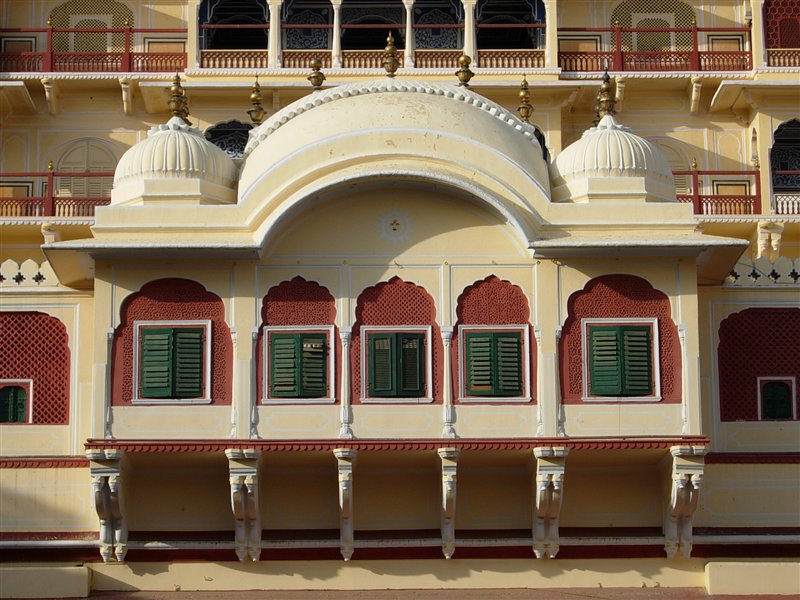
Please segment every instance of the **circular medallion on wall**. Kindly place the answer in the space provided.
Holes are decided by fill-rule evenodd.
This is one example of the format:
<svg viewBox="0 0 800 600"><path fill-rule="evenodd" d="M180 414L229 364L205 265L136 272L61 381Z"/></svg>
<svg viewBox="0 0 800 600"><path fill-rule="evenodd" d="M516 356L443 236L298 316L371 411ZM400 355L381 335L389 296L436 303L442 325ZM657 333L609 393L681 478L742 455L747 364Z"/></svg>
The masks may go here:
<svg viewBox="0 0 800 600"><path fill-rule="evenodd" d="M410 217L407 213L398 211L392 211L381 216L379 223L379 233L382 238L392 241L403 241L407 239L410 233L412 224Z"/></svg>

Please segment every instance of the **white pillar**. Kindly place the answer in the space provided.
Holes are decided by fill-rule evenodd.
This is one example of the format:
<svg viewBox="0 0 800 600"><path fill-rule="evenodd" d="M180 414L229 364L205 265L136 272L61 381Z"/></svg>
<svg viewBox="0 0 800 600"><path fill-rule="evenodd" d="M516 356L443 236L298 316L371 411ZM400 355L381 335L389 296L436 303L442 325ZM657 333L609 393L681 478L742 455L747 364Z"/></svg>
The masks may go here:
<svg viewBox="0 0 800 600"><path fill-rule="evenodd" d="M455 551L455 525L457 478L457 462L460 455L460 450L456 448L439 448L438 452L441 463L442 491L442 503L440 509L440 524L443 553L446 559L450 559Z"/></svg>
<svg viewBox="0 0 800 600"><path fill-rule="evenodd" d="M282 61L282 55L280 11L282 0L269 0L269 14L270 18L269 37L268 60L268 68L280 68Z"/></svg>
<svg viewBox="0 0 800 600"><path fill-rule="evenodd" d="M356 450L344 448L333 449L337 461L340 517L340 551L345 561L349 561L352 556L354 549L353 504L353 465L356 455Z"/></svg>
<svg viewBox="0 0 800 600"><path fill-rule="evenodd" d="M341 345L341 359L342 371L340 395L341 402L340 419L340 429L339 438L350 439L354 437L352 432L353 416L351 405L350 364L350 351L351 329L340 329Z"/></svg>
<svg viewBox="0 0 800 600"><path fill-rule="evenodd" d="M555 0L545 0L545 22L546 26L545 33L545 68L552 69L558 68L558 47L557 24L557 9Z"/></svg>
<svg viewBox="0 0 800 600"><path fill-rule="evenodd" d="M415 65L415 34L413 26L413 0L403 0L406 14L405 23L405 38L404 61L404 67L409 68L413 68Z"/></svg>
<svg viewBox="0 0 800 600"><path fill-rule="evenodd" d="M470 56L472 59L472 67L480 66L478 60L476 44L475 15L474 13L477 0L462 0L464 11L464 43L463 54Z"/></svg>
<svg viewBox="0 0 800 600"><path fill-rule="evenodd" d="M342 0L331 0L334 15L333 24L332 57L332 68L341 68L342 64L341 35L341 10Z"/></svg>
<svg viewBox="0 0 800 600"><path fill-rule="evenodd" d="M457 437L454 427L456 421L456 417L453 397L452 392L452 363L451 352L453 331L453 327L445 326L441 326L441 332L444 348L444 357L443 361L444 365L443 382L443 420L444 422L442 434L443 438L453 438Z"/></svg>

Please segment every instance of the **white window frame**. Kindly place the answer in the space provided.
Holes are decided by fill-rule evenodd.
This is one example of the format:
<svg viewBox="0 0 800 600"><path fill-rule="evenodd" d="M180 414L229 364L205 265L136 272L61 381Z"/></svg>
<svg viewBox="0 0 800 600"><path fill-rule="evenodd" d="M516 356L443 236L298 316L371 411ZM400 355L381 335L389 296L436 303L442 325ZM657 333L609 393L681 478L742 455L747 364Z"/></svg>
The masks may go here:
<svg viewBox="0 0 800 600"><path fill-rule="evenodd" d="M764 383L775 382L789 383L791 390L791 399L792 413L791 420L797 420L797 388L795 376L759 376L757 379L757 400L758 420L766 422L778 422L787 421L790 419L764 419L762 415L762 389Z"/></svg>
<svg viewBox="0 0 800 600"><path fill-rule="evenodd" d="M173 405L177 404L188 405L210 404L212 400L211 393L212 388L211 371L212 325L211 320L167 320L163 321L134 321L133 346L134 351L133 362L133 393L132 404L137 405L157 405L164 404ZM157 328L186 328L199 326L204 328L204 363L203 367L204 375L203 397L187 399L159 398L139 398L140 382L139 367L141 350L140 345L140 333L142 329Z"/></svg>
<svg viewBox="0 0 800 600"><path fill-rule="evenodd" d="M331 404L336 402L336 382L335 359L337 355L334 332L334 325L328 326L264 326L262 339L263 343L262 354L263 369L261 403L266 404ZM269 337L270 333L321 333L325 335L328 348L327 377L328 394L324 397L310 398L296 398L278 397L274 398L269 396L270 384L269 376L270 372L270 350ZM343 360L343 368L345 368L345 360Z"/></svg>
<svg viewBox="0 0 800 600"><path fill-rule="evenodd" d="M530 388L531 384L530 369L530 329L526 323L518 325L469 325L459 326L459 388L458 403L526 403L531 401L531 395ZM521 353L523 381L523 396L469 396L466 391L467 382L466 361L466 332L483 331L489 332L502 331L516 331L522 333L523 348Z"/></svg>
<svg viewBox="0 0 800 600"><path fill-rule="evenodd" d="M581 320L582 344L582 401L589 403L655 403L662 401L660 375L660 361L658 323L658 318L585 318ZM597 326L616 326L645 325L651 327L651 351L653 386L654 394L650 396L592 396L589 392L589 338L588 334L590 327Z"/></svg>
<svg viewBox="0 0 800 600"><path fill-rule="evenodd" d="M0 379L0 388L16 386L24 388L27 394L26 421L22 423L2 423L2 425L19 425L32 424L32 415L33 399L34 383L33 379Z"/></svg>
<svg viewBox="0 0 800 600"><path fill-rule="evenodd" d="M432 346L431 342L432 332L432 326L361 326L360 330L361 372L361 390L360 399L362 403L369 404L424 404L433 402L432 355ZM369 370L368 335L372 332L423 333L425 337L425 383L426 395L422 397L368 397L368 374Z"/></svg>

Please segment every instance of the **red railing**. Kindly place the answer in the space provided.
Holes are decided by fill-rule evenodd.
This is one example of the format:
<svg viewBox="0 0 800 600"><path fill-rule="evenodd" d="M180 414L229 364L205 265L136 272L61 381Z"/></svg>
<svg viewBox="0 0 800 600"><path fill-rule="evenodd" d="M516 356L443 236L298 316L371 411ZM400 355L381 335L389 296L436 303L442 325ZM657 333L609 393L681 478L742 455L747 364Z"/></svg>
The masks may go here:
<svg viewBox="0 0 800 600"><path fill-rule="evenodd" d="M767 48L767 62L768 66L777 67L800 67L800 48Z"/></svg>
<svg viewBox="0 0 800 600"><path fill-rule="evenodd" d="M559 33L567 34L560 37L562 41L572 39L586 41L590 39L596 40L598 47L596 51L559 51L559 66L565 71L704 71L744 71L752 69L752 55L749 50L731 51L699 50L701 33L705 38L706 44L710 43L711 35L726 34L737 37L743 47L749 47L750 31L748 27L734 28L700 28L693 26L689 28L560 28ZM632 51L633 37L642 34L668 34L673 50Z"/></svg>
<svg viewBox="0 0 800 600"><path fill-rule="evenodd" d="M172 72L185 69L187 64L187 56L185 52L164 52L134 51L134 38L143 34L177 34L186 37L187 29L121 28L8 28L0 29L0 36L11 34L34 33L40 44L44 38L45 51L17 52L0 52L0 71L5 72ZM73 47L81 45L81 37L95 34L104 34L107 38L104 42L112 48L104 52L58 51L54 49L54 37L61 34L68 35L74 38L70 44ZM111 36L116 36L120 41L115 41ZM157 37L150 41L158 41Z"/></svg>
<svg viewBox="0 0 800 600"><path fill-rule="evenodd" d="M761 196L759 170L745 171L703 170L695 170L673 171L673 176L689 176L691 182L690 193L677 195L679 202L692 203L695 215L761 215ZM749 191L752 187L754 193L736 194L726 194L722 193L704 194L700 193L701 187L703 183L714 189L720 186L740 186Z"/></svg>
<svg viewBox="0 0 800 600"><path fill-rule="evenodd" d="M106 178L110 189L110 180L114 177L114 172L85 172L81 173L69 172L43 171L45 172L16 172L0 173L0 188L4 187L13 189L12 184L24 180L35 185L44 184L44 196L0 197L0 217L74 217L93 218L95 207L107 205L111 202L109 196L81 196L59 193L58 186L58 178L80 178L84 180L100 178Z"/></svg>

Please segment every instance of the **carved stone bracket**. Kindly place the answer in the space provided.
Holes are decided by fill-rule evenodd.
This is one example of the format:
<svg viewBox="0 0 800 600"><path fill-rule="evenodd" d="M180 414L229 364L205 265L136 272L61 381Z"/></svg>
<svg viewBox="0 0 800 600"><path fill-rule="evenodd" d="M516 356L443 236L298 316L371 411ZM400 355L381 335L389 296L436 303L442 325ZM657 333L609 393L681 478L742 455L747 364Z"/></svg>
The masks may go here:
<svg viewBox="0 0 800 600"><path fill-rule="evenodd" d="M114 560L122 562L126 556L128 531L123 509L121 483L121 471L123 452L113 449L94 449L87 451L86 455L90 462L90 472L92 483L92 489L96 511L99 519L99 531L100 553L105 563Z"/></svg>
<svg viewBox="0 0 800 600"><path fill-rule="evenodd" d="M440 522L443 553L446 559L450 559L455 551L455 521L457 478L457 462L460 455L460 450L455 448L439 448L438 453L441 461L442 477L442 499L440 517Z"/></svg>
<svg viewBox="0 0 800 600"><path fill-rule="evenodd" d="M704 463L704 455L707 451L706 446L675 446L670 449L672 460L670 490L664 512L663 527L665 542L665 550L668 558L682 557L690 558L692 548L692 522L703 477Z"/></svg>
<svg viewBox="0 0 800 600"><path fill-rule="evenodd" d="M356 451L344 448L340 448L332 450L337 460L340 516L340 551L345 561L349 561L352 556L354 549L353 504L353 467L356 456Z"/></svg>
<svg viewBox="0 0 800 600"><path fill-rule="evenodd" d="M47 77L40 80L45 92L45 96L48 107L48 112L53 115L57 115L59 112L59 102L60 88L57 81Z"/></svg>
<svg viewBox="0 0 800 600"><path fill-rule="evenodd" d="M235 521L235 551L240 561L250 560L255 561L259 560L261 549L261 530L258 487L258 464L261 451L253 449L226 449L225 454L229 461L229 477L232 509Z"/></svg>
<svg viewBox="0 0 800 600"><path fill-rule="evenodd" d="M570 449L564 447L543 447L533 449L536 460L535 496L533 535L533 549L537 558L554 558L559 551L559 519L562 502L562 494L565 469L565 459Z"/></svg>

